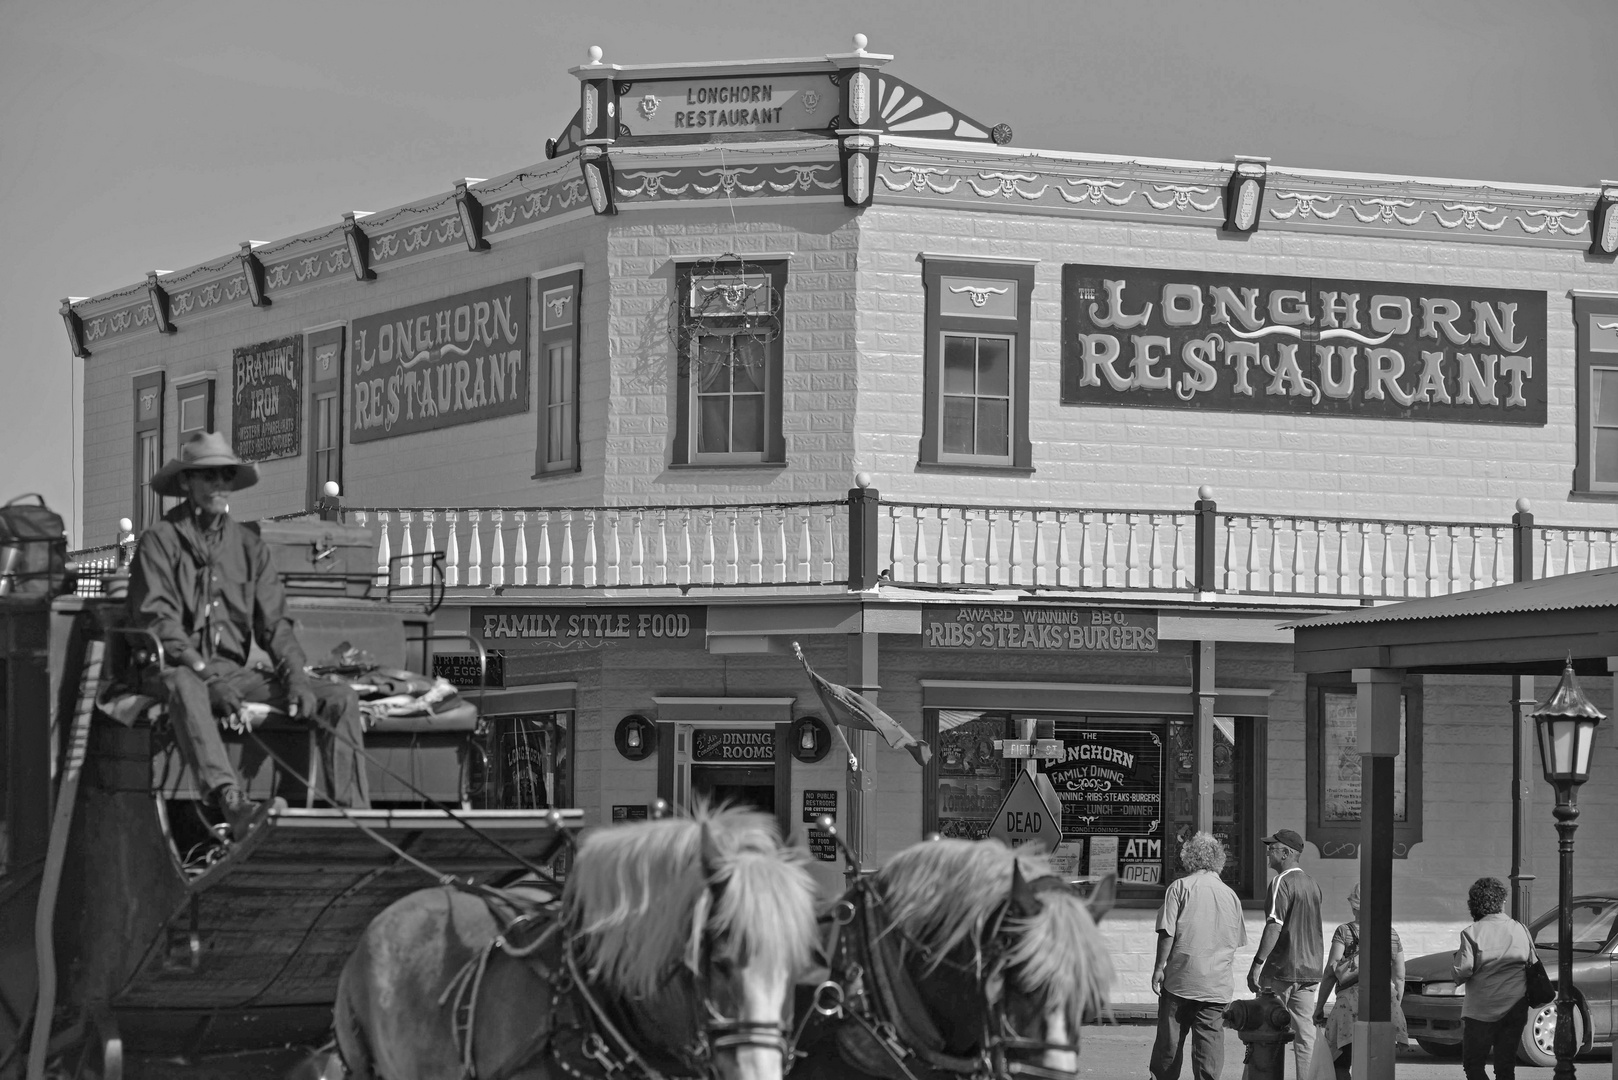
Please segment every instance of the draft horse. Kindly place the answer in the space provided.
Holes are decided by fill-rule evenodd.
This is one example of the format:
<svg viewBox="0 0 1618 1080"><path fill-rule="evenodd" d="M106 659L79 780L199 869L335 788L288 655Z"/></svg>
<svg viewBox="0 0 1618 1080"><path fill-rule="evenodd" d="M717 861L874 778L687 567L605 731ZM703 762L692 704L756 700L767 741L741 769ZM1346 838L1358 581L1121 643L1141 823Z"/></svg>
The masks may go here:
<svg viewBox="0 0 1618 1080"><path fill-rule="evenodd" d="M746 810L698 808L689 816L609 827L584 836L561 896L480 893L450 886L421 890L392 905L371 923L341 974L335 1009L336 1047L349 1076L361 1080L589 1080L594 1078L782 1080L792 985L811 960L816 934L814 890L802 852L782 844L773 818Z"/></svg>
<svg viewBox="0 0 1618 1080"><path fill-rule="evenodd" d="M1077 1076L1079 1024L1102 1008L1112 969L1094 919L1112 903L1110 877L1089 901L1056 875L1043 855L1013 850L999 843L939 838L903 850L878 872L857 882L833 908L827 944L828 976L812 992L798 1040L799 1057L791 1080L841 1080L853 1071L885 1080L919 1080L972 1077L999 1080L1071 1080Z"/></svg>

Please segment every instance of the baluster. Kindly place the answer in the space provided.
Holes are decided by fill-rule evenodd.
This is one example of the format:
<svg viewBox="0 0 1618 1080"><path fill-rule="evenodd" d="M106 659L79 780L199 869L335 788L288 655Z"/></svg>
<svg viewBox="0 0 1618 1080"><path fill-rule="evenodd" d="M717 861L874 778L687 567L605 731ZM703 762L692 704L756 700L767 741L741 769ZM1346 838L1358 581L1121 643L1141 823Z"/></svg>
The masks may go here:
<svg viewBox="0 0 1618 1080"><path fill-rule="evenodd" d="M776 520L776 557L774 565L774 579L776 583L785 583L788 579L788 563L787 530L788 508L782 507Z"/></svg>
<svg viewBox="0 0 1618 1080"><path fill-rule="evenodd" d="M539 510L539 527L538 558L535 584L549 587L552 583L552 547L549 530L552 512L548 510Z"/></svg>
<svg viewBox="0 0 1618 1080"><path fill-rule="evenodd" d="M601 579L599 572L601 562L596 533L597 525L597 511L593 509L582 510L585 522L585 537L583 554L584 586L589 587L597 586Z"/></svg>
<svg viewBox="0 0 1618 1080"><path fill-rule="evenodd" d="M737 512L728 509L724 511L726 538L725 579L727 583L734 584L738 582L738 555ZM713 514L718 515L717 509Z"/></svg>
<svg viewBox="0 0 1618 1080"><path fill-rule="evenodd" d="M1138 571L1139 565L1137 536L1138 524L1138 516L1134 514L1123 514L1125 563L1123 581L1124 588L1134 587L1139 577Z"/></svg>
<svg viewBox="0 0 1618 1080"><path fill-rule="evenodd" d="M1225 534L1225 556L1223 562L1223 572L1220 588L1234 592L1242 591L1237 583L1237 563L1236 559L1237 543L1235 517L1226 514L1223 518L1223 530Z"/></svg>
<svg viewBox="0 0 1618 1080"><path fill-rule="evenodd" d="M516 531L514 555L514 585L525 587L528 583L528 573L529 551L526 532L527 511L519 510L514 512L516 523Z"/></svg>
<svg viewBox="0 0 1618 1080"><path fill-rule="evenodd" d="M1173 535L1172 574L1170 587L1176 589L1188 588L1191 584L1188 573L1187 546L1184 541L1184 526L1177 514L1170 517Z"/></svg>
<svg viewBox="0 0 1618 1080"><path fill-rule="evenodd" d="M398 576L400 586L414 586L415 552L413 547L411 526L414 518L413 511L401 510L399 514L401 525L401 542L399 550L399 565Z"/></svg>
<svg viewBox="0 0 1618 1080"><path fill-rule="evenodd" d="M390 516L387 511L378 511L376 515L379 529L379 541L375 585L385 588L391 586L391 550L389 532L389 522Z"/></svg>
<svg viewBox="0 0 1618 1080"><path fill-rule="evenodd" d="M1058 531L1056 584L1061 587L1070 587L1072 583L1070 565L1070 532L1071 512L1061 511L1056 514Z"/></svg>
<svg viewBox="0 0 1618 1080"><path fill-rule="evenodd" d="M1091 516L1082 511L1079 514L1080 538L1080 551L1079 558L1081 587L1090 587L1096 584L1094 569L1094 553L1091 532Z"/></svg>
<svg viewBox="0 0 1618 1080"><path fill-rule="evenodd" d="M423 541L421 549L422 585L432 585L432 554L443 549L438 548L434 531L435 513L431 510L424 510L420 512L423 525ZM447 586L449 580L446 573L445 583Z"/></svg>
<svg viewBox="0 0 1618 1080"><path fill-rule="evenodd" d="M1050 584L1052 576L1047 569L1048 552L1041 511L1033 511L1034 543L1033 559L1034 567L1034 582L1035 586Z"/></svg>
<svg viewBox="0 0 1618 1080"><path fill-rule="evenodd" d="M703 539L701 553L701 582L705 584L715 584L716 547L715 537L716 527L716 513L712 508L703 512Z"/></svg>
<svg viewBox="0 0 1618 1080"><path fill-rule="evenodd" d="M473 509L468 511L468 518L470 525L468 546L469 550L467 578L466 582L467 586L482 586L482 567L480 527L481 511Z"/></svg>
<svg viewBox="0 0 1618 1080"><path fill-rule="evenodd" d="M602 510L602 516L608 521L605 527L607 550L605 554L605 567L602 567L602 585L621 585L623 581L618 574L621 565L617 565L622 553L618 550L618 510Z"/></svg>
<svg viewBox="0 0 1618 1080"><path fill-rule="evenodd" d="M887 506L887 515L889 519L890 539L887 562L890 580L897 581L909 580L904 563L903 549L901 541L901 529L899 524L900 506L890 502Z"/></svg>
<svg viewBox="0 0 1618 1080"><path fill-rule="evenodd" d="M1025 584L1023 573L1024 566L1022 528L1023 512L1014 510L1010 512L1011 523L1009 573L1008 582L1018 586Z"/></svg>
<svg viewBox="0 0 1618 1080"><path fill-rule="evenodd" d="M446 525L445 552L445 587L456 587L460 582L460 557L459 540L457 534L459 514L454 510L445 510L443 514Z"/></svg>
<svg viewBox="0 0 1618 1080"><path fill-rule="evenodd" d="M669 552L667 533L667 525L669 514L667 509L657 510L657 556L654 565L654 584L665 585L669 583L671 563Z"/></svg>
<svg viewBox="0 0 1618 1080"><path fill-rule="evenodd" d="M1161 548L1159 522L1155 515L1146 515L1146 526L1149 530L1149 544L1147 578L1148 588L1157 588L1161 586L1162 552Z"/></svg>
<svg viewBox="0 0 1618 1080"><path fill-rule="evenodd" d="M1428 596L1436 595L1435 588L1437 584L1438 568L1437 558L1438 544L1434 526L1428 524L1425 528L1427 547L1423 587L1423 595Z"/></svg>
<svg viewBox="0 0 1618 1080"><path fill-rule="evenodd" d="M1365 596L1374 595L1374 566L1371 548L1371 524L1362 522L1359 526L1360 558L1358 590L1359 594Z"/></svg>
<svg viewBox="0 0 1618 1080"><path fill-rule="evenodd" d="M1472 545L1470 564L1470 584L1472 589L1478 589L1482 584L1482 548L1477 528L1474 526L1467 529Z"/></svg>
<svg viewBox="0 0 1618 1080"><path fill-rule="evenodd" d="M1336 592L1340 595L1348 593L1349 575L1349 532L1344 521L1336 521L1332 525L1338 541L1337 549Z"/></svg>
<svg viewBox="0 0 1618 1080"><path fill-rule="evenodd" d="M1457 526L1449 526L1446 530L1449 538L1448 577L1446 592L1451 593L1462 591L1459 587L1461 580L1460 550Z"/></svg>
<svg viewBox="0 0 1618 1080"><path fill-rule="evenodd" d="M632 515L631 568L631 585L640 586L645 584L645 536L643 524L643 510L635 509Z"/></svg>
<svg viewBox="0 0 1618 1080"><path fill-rule="evenodd" d="M748 578L749 582L757 584L762 582L762 510L756 509L752 511L753 528L752 533L752 555L750 560Z"/></svg>
<svg viewBox="0 0 1618 1080"><path fill-rule="evenodd" d="M936 580L939 584L950 583L953 574L949 532L949 520L948 511L943 507L938 507L937 512L940 527L936 549L937 553Z"/></svg>
<svg viewBox="0 0 1618 1080"><path fill-rule="evenodd" d="M801 515L797 578L800 583L807 583L813 580L812 571L812 546L811 526L812 508L806 506L800 510Z"/></svg>
<svg viewBox="0 0 1618 1080"><path fill-rule="evenodd" d="M1334 592L1335 584L1329 589L1327 583L1328 579L1329 563L1327 558L1326 523L1316 518L1311 525L1315 540L1315 551L1314 568L1311 582L1312 590L1321 593Z"/></svg>
<svg viewBox="0 0 1618 1080"><path fill-rule="evenodd" d="M1284 562L1283 556L1282 527L1284 519L1272 518L1269 522L1270 529L1269 592L1278 593L1282 591L1281 584Z"/></svg>
<svg viewBox="0 0 1618 1080"><path fill-rule="evenodd" d="M1511 581L1511 571L1509 565L1509 533L1504 527L1494 527L1493 532L1494 554L1494 578L1495 584L1503 584Z"/></svg>
<svg viewBox="0 0 1618 1080"><path fill-rule="evenodd" d="M1576 572L1575 545L1575 530L1571 529L1563 530L1564 543L1563 574L1569 574Z"/></svg>
<svg viewBox="0 0 1618 1080"><path fill-rule="evenodd" d="M558 584L565 587L573 585L575 580L573 529L573 510L564 508L561 512L562 533L561 538L561 549L559 553L559 569Z"/></svg>
<svg viewBox="0 0 1618 1080"><path fill-rule="evenodd" d="M1393 588L1396 577L1395 561L1393 555L1393 526L1385 523L1380 526L1381 537L1380 552L1382 571L1381 595L1385 597L1394 595Z"/></svg>
<svg viewBox="0 0 1618 1080"><path fill-rule="evenodd" d="M1303 586L1306 575L1305 543L1303 538L1307 525L1298 519L1291 519L1291 534L1293 538L1293 555L1291 572L1291 590L1296 593L1311 591Z"/></svg>
<svg viewBox="0 0 1618 1080"><path fill-rule="evenodd" d="M915 532L911 561L913 569L912 581L920 582L932 580L926 565L927 551L924 524L924 507L917 506L912 509ZM897 520L894 521L895 529L897 529Z"/></svg>
<svg viewBox="0 0 1618 1080"><path fill-rule="evenodd" d="M1249 541L1246 568L1246 589L1250 591L1262 591L1259 586L1260 555L1261 543L1260 533L1261 529L1260 518L1249 516L1247 520Z"/></svg>
<svg viewBox="0 0 1618 1080"><path fill-rule="evenodd" d="M985 510L986 530L985 544L987 557L986 584L1001 585L1000 570L1001 555L996 534L996 525L1000 512L995 510Z"/></svg>
<svg viewBox="0 0 1618 1080"><path fill-rule="evenodd" d="M1104 512L1099 515L1103 532L1103 547L1101 573L1101 584L1104 589L1112 584L1113 569L1116 559L1116 552L1112 516ZM1124 586L1128 587L1127 570L1125 570Z"/></svg>
<svg viewBox="0 0 1618 1080"><path fill-rule="evenodd" d="M490 514L492 524L491 545L491 560L490 585L497 588L503 587L506 583L506 560L504 544L503 527L504 511L495 508Z"/></svg>
<svg viewBox="0 0 1618 1080"><path fill-rule="evenodd" d="M835 544L834 531L836 515L832 510L828 509L824 517L822 564L822 580L829 582L835 580L836 576L835 559Z"/></svg>
<svg viewBox="0 0 1618 1080"><path fill-rule="evenodd" d="M961 555L961 584L976 583L977 572L973 521L976 512L970 509L962 510L963 528Z"/></svg>
<svg viewBox="0 0 1618 1080"><path fill-rule="evenodd" d="M1403 526L1404 544L1403 590L1401 595L1408 597L1418 595L1414 587L1418 577L1418 567L1416 534L1411 526Z"/></svg>
<svg viewBox="0 0 1618 1080"><path fill-rule="evenodd" d="M693 579L693 563L694 553L691 532L694 513L690 508L685 508L681 515L681 524L680 541L681 559L679 571L680 584L691 584Z"/></svg>

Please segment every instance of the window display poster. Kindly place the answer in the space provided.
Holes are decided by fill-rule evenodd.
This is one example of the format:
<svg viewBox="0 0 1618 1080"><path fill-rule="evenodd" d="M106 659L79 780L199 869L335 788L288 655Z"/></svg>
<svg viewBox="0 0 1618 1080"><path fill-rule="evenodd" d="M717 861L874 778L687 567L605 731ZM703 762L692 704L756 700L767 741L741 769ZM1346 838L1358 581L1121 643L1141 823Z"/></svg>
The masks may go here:
<svg viewBox="0 0 1618 1080"><path fill-rule="evenodd" d="M965 721L939 733L935 752L939 773L938 800L938 830L946 837L981 839L985 836L1008 789L1006 763L994 747L994 740L1005 736L1005 720L1001 717Z"/></svg>
<svg viewBox="0 0 1618 1080"><path fill-rule="evenodd" d="M1119 838L1114 836L1093 836L1088 838L1088 863L1087 872L1090 876L1099 877L1109 874L1117 874L1119 870Z"/></svg>
<svg viewBox="0 0 1618 1080"><path fill-rule="evenodd" d="M1065 836L1102 835L1163 839L1164 832L1163 805L1165 750L1161 729L1144 727L1103 729L1071 724L1058 724L1056 734L1064 743L1063 758L1042 763L1062 803L1062 830Z"/></svg>
<svg viewBox="0 0 1618 1080"><path fill-rule="evenodd" d="M1321 780L1321 822L1358 822L1361 818L1361 759L1357 745L1357 694L1353 691L1323 691L1321 706L1320 770ZM1394 817L1396 821L1407 821L1407 752L1408 748L1406 702L1401 696L1399 731L1399 752L1394 761Z"/></svg>

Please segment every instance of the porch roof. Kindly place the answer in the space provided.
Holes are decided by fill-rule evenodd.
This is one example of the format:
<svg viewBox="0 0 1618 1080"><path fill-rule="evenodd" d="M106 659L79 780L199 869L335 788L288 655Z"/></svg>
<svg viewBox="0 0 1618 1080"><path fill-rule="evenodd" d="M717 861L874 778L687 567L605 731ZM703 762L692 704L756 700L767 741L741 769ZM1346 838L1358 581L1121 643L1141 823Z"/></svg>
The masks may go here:
<svg viewBox="0 0 1618 1080"><path fill-rule="evenodd" d="M1558 675L1570 656L1580 675L1600 675L1609 672L1607 658L1618 658L1618 568L1606 568L1321 616L1293 625L1295 670L1307 673L1345 671L1357 668L1396 668L1419 673Z"/></svg>

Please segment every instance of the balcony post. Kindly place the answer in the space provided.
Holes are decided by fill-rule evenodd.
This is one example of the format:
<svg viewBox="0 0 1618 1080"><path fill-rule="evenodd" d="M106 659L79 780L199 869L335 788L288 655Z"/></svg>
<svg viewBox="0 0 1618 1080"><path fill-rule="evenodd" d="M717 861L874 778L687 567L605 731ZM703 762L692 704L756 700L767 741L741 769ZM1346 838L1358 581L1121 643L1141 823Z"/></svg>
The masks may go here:
<svg viewBox="0 0 1618 1080"><path fill-rule="evenodd" d="M1530 505L1527 499L1518 499L1516 506L1516 512L1513 516L1513 581L1519 582L1531 580L1534 575L1533 541L1534 537L1534 517L1530 510Z"/></svg>
<svg viewBox="0 0 1618 1080"><path fill-rule="evenodd" d="M879 530L880 493L871 486L872 478L869 473L861 472L855 478L856 486L848 491L849 513L849 567L848 586L851 591L865 591L875 588L878 582L879 568L878 534Z"/></svg>
<svg viewBox="0 0 1618 1080"><path fill-rule="evenodd" d="M1198 498L1195 504L1194 569L1194 584L1196 592L1213 592L1216 586L1217 508L1211 487L1204 485L1198 489Z"/></svg>

